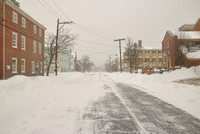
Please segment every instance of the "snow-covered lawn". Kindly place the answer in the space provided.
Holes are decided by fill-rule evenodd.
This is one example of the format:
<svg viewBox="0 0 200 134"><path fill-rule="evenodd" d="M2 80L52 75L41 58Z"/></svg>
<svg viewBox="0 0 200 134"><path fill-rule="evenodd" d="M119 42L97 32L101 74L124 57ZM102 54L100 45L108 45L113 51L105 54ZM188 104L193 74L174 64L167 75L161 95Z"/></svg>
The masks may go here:
<svg viewBox="0 0 200 134"><path fill-rule="evenodd" d="M106 75L114 81L128 84L152 95L179 108L183 110L200 119L200 86L189 85L187 84L182 84L174 82L175 81L182 79L195 78L199 78L200 76L195 73L195 68L185 69L187 68L182 68L182 69L170 72L170 73L166 72L163 74L144 75L144 74L117 73L113 73L107 74Z"/></svg>
<svg viewBox="0 0 200 134"><path fill-rule="evenodd" d="M122 73L82 73L64 73L57 76L41 77L34 77L16 76L7 80L0 81L0 134L68 134L72 134L76 128L77 118L81 118L81 113L84 111L87 104L105 95L104 86L114 84L110 81L106 81L105 75L116 82L125 83L137 88L161 99L183 110L200 119L200 86L187 85L173 82L173 81L181 79L193 78L198 77L194 72L194 69L182 69L169 73L149 75Z"/></svg>

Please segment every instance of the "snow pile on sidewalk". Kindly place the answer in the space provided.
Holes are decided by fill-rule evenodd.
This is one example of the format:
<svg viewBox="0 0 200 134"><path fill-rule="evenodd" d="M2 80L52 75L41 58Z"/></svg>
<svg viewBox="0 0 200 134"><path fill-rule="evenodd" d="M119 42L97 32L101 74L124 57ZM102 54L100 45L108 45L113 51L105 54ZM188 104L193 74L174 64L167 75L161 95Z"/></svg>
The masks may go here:
<svg viewBox="0 0 200 134"><path fill-rule="evenodd" d="M105 74L109 77L116 82L119 82L129 84L139 89L165 101L183 110L200 119L200 86L189 85L185 84L175 83L174 81L182 79L195 78L199 77L195 72L194 68L187 69L185 68L181 68L183 69L173 71L169 73L167 72L163 74L157 74L149 75L141 74L119 73Z"/></svg>
<svg viewBox="0 0 200 134"><path fill-rule="evenodd" d="M0 81L0 134L71 134L73 133L77 118L81 116L81 112L90 101L95 100L99 96L103 95L102 88L102 83L95 82L95 78L91 77L81 73L68 73L66 74L60 74L56 78L55 76L45 77L34 77L16 76L7 80ZM90 83L92 78L93 78L94 83Z"/></svg>

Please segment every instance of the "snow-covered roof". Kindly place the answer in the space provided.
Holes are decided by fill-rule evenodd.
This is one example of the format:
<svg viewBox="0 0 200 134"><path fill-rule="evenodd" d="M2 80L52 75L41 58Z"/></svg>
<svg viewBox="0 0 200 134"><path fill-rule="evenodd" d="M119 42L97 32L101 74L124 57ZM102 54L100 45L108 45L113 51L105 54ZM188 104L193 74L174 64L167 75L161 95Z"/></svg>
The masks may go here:
<svg viewBox="0 0 200 134"><path fill-rule="evenodd" d="M178 39L200 39L200 31L168 31L168 33L172 36L178 36Z"/></svg>
<svg viewBox="0 0 200 134"><path fill-rule="evenodd" d="M136 48L138 49L149 50L161 50L162 45L160 48L156 48L144 46Z"/></svg>
<svg viewBox="0 0 200 134"><path fill-rule="evenodd" d="M189 53L185 54L188 59L200 59L200 50L199 51L191 52L187 52Z"/></svg>
<svg viewBox="0 0 200 134"><path fill-rule="evenodd" d="M179 31L191 31L193 29L194 25L195 24L185 24L179 28Z"/></svg>

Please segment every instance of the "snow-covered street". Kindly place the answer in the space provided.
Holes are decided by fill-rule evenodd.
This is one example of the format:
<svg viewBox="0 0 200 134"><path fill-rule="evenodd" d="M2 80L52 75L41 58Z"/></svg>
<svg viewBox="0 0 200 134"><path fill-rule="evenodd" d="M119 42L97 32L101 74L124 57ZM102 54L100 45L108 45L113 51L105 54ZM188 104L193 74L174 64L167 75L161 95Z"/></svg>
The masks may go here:
<svg viewBox="0 0 200 134"><path fill-rule="evenodd" d="M144 134L155 133L196 133L200 132L200 115L195 113L200 113L199 103L200 93L199 86L195 86L176 83L172 81L185 78L192 78L196 77L192 69L188 70L182 70L185 72L184 76L179 75L183 72L174 72L168 74L158 75L127 74L113 73L67 73L59 74L59 76L41 77L34 77L16 76L8 80L0 81L0 133L5 134L14 134L18 133L23 134L53 134L57 133L62 134L102 134L106 133L111 134L129 134L140 133ZM178 78L176 79L171 76L176 75L179 73ZM189 97L185 96L186 93L191 95ZM164 82L164 77L166 78L165 85ZM183 102L183 96L185 97ZM172 80L168 78L173 78Z"/></svg>

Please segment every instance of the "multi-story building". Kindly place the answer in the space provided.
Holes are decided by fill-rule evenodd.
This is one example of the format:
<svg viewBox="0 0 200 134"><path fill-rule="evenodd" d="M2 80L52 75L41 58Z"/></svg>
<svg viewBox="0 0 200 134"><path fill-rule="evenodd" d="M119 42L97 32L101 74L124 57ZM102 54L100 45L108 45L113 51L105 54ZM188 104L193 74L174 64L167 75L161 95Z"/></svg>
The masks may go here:
<svg viewBox="0 0 200 134"><path fill-rule="evenodd" d="M142 41L140 40L139 39L138 44L137 46L136 43L132 49L133 52L132 53L133 55L131 59L132 59L133 63L132 68L137 70L137 69L148 68L162 68L162 50L157 48L153 48L147 47L142 46ZM127 58L128 60L127 54L124 54L124 71L129 71L130 69L130 58L128 61Z"/></svg>
<svg viewBox="0 0 200 134"><path fill-rule="evenodd" d="M162 43L163 63L162 63L164 68L169 69L174 69L179 68L182 66L188 67L200 65L200 21L200 17L195 24L185 24L179 28L179 31L167 31L164 38Z"/></svg>
<svg viewBox="0 0 200 134"><path fill-rule="evenodd" d="M69 52L71 51L68 51L64 53L59 52L61 53L58 53L58 58L57 62L58 72L70 72L74 71L74 55ZM49 69L49 73L51 74L55 73L55 60L53 60L51 64ZM45 50L45 61L44 59L45 63L44 62L45 72L49 61L49 58L47 53Z"/></svg>
<svg viewBox="0 0 200 134"><path fill-rule="evenodd" d="M0 33L0 79L6 79L15 75L24 75L29 76L44 75L44 42L45 30L46 28L21 9L20 8L19 3L14 0L0 0L0 28L1 32Z"/></svg>
<svg viewBox="0 0 200 134"><path fill-rule="evenodd" d="M200 53L200 32L198 31L167 31L162 43L163 62L163 67L167 69L176 69L181 67L182 66L188 67L200 65L200 57L198 57L199 54L197 53Z"/></svg>

